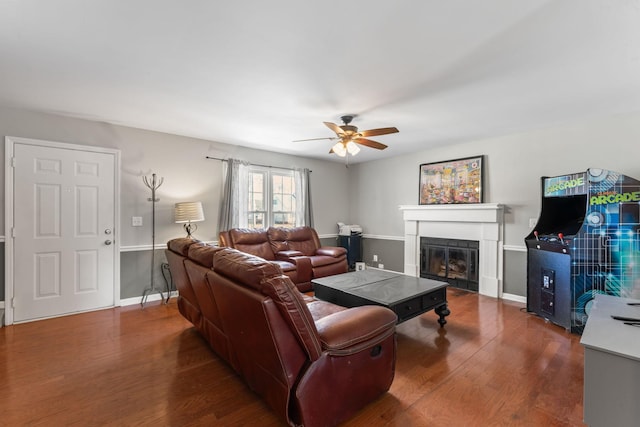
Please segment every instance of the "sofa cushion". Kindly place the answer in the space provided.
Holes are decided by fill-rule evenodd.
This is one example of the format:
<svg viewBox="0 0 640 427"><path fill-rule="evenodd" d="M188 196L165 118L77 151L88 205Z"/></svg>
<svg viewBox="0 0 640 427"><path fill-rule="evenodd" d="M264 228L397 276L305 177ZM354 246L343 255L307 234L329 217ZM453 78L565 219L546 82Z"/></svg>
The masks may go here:
<svg viewBox="0 0 640 427"><path fill-rule="evenodd" d="M263 229L248 229L236 228L228 231L230 239L234 248L247 253L269 260L274 260L275 257L268 238L267 231Z"/></svg>
<svg viewBox="0 0 640 427"><path fill-rule="evenodd" d="M276 263L269 262L264 259L235 249L227 248L223 248L215 253L213 265L216 272L247 287L261 291L261 282L263 279L282 274L282 271Z"/></svg>
<svg viewBox="0 0 640 427"><path fill-rule="evenodd" d="M287 241L287 229L282 228L278 227L270 227L267 231L268 237L273 253L276 254L283 251L288 251L289 247Z"/></svg>
<svg viewBox="0 0 640 427"><path fill-rule="evenodd" d="M188 257L199 264L203 265L204 267L211 268L213 267L213 260L214 254L223 248L212 246L202 242L197 243L192 245L188 249Z"/></svg>
<svg viewBox="0 0 640 427"><path fill-rule="evenodd" d="M167 242L168 249L181 255L186 257L188 255L188 251L189 247L195 243L200 243L200 241L190 238L185 237L183 238L176 238L171 240Z"/></svg>
<svg viewBox="0 0 640 427"><path fill-rule="evenodd" d="M326 301L314 299L310 300L306 299L307 306L314 320L317 321L327 316L337 312L346 310L346 308Z"/></svg>
<svg viewBox="0 0 640 427"><path fill-rule="evenodd" d="M312 229L309 227L295 227L297 228L285 229L286 239L289 250L297 250L307 256L315 255L316 251L319 247L319 243L316 239Z"/></svg>

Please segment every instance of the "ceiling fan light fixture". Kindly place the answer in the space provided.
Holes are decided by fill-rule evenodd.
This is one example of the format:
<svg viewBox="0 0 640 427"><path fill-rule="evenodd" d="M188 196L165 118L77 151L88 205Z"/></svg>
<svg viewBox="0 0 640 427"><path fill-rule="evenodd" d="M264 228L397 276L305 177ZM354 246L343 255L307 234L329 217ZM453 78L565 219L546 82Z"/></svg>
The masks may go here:
<svg viewBox="0 0 640 427"><path fill-rule="evenodd" d="M346 145L346 149L350 155L355 155L360 152L360 148L352 141L349 141Z"/></svg>
<svg viewBox="0 0 640 427"><path fill-rule="evenodd" d="M342 142L340 141L341 142L337 142L332 148L333 152L339 156L341 157L345 157L347 150Z"/></svg>
<svg viewBox="0 0 640 427"><path fill-rule="evenodd" d="M325 126L332 130L336 135L335 137L316 138L300 140L295 140L294 142L321 140L323 139L334 140L338 139L329 152L329 154L335 154L339 156L348 158L349 155L353 156L359 153L361 149L360 145L379 150L383 150L388 147L386 145L370 139L368 137L397 133L398 129L394 127L379 128L359 131L357 127L350 124L352 120L356 115L345 115L341 117L344 124L340 126L330 122L323 122Z"/></svg>

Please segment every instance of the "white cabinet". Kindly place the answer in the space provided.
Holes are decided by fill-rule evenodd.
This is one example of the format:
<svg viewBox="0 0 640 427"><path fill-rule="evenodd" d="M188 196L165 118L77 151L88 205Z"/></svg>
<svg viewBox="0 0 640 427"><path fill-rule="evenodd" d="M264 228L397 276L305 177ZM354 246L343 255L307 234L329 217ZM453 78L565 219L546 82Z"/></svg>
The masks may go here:
<svg viewBox="0 0 640 427"><path fill-rule="evenodd" d="M640 326L625 325L622 321L612 319L612 315L622 316L640 319L640 307L626 304L639 301L604 295L597 295L590 310L589 317L581 339L585 351L584 360L584 422L591 427L606 426L614 426L618 427L631 426L636 427L640 425Z"/></svg>

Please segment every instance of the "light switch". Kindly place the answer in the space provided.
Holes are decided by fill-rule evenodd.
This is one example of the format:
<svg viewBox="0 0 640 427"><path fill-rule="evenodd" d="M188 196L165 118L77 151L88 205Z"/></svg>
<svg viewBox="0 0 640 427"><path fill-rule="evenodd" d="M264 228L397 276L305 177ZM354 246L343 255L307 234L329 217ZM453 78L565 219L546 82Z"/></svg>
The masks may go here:
<svg viewBox="0 0 640 427"><path fill-rule="evenodd" d="M143 224L143 218L138 216L133 216L132 219L132 226L136 227L137 226L142 226Z"/></svg>

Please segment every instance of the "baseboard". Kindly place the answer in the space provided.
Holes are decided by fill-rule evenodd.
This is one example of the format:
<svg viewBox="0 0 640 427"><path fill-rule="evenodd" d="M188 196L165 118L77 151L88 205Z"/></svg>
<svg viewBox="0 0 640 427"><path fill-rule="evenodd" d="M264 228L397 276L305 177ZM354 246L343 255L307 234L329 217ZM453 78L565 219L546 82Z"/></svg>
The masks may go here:
<svg viewBox="0 0 640 427"><path fill-rule="evenodd" d="M507 293L503 293L502 295L502 299L521 303L526 304L527 300L525 296L522 296L514 294Z"/></svg>
<svg viewBox="0 0 640 427"><path fill-rule="evenodd" d="M376 270L389 272L399 274L404 274L403 272L386 269L370 266L367 265L365 268L366 269Z"/></svg>
<svg viewBox="0 0 640 427"><path fill-rule="evenodd" d="M503 250L506 251L525 252L526 254L527 250L527 247L523 245L503 245Z"/></svg>
<svg viewBox="0 0 640 427"><path fill-rule="evenodd" d="M141 304L142 296L138 296L136 297L128 298L120 300L120 306L128 306L132 305ZM146 301L149 302L156 301L160 301L161 297L159 293L155 293L148 296ZM178 292L173 290L171 293L171 297L178 297Z"/></svg>

